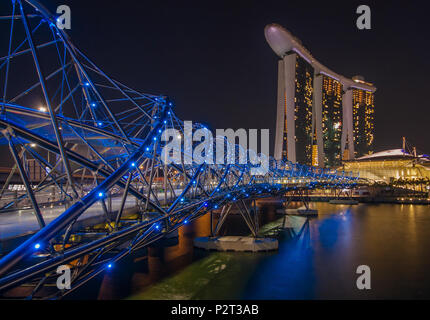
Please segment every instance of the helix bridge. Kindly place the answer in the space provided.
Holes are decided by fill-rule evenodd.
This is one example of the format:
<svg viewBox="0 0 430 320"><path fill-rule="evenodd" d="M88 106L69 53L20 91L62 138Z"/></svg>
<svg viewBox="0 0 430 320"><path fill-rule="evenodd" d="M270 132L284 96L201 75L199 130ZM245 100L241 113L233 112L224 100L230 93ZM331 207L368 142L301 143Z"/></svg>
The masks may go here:
<svg viewBox="0 0 430 320"><path fill-rule="evenodd" d="M56 17L36 0L13 0L3 4L11 12L1 12L0 23L1 40L0 55L0 119L2 160L10 163L10 169L0 192L0 239L6 243L0 251L0 296L58 299L66 296L109 268L119 260L161 239L184 225L214 210L224 212L236 205L251 231L255 231L256 222L249 207L249 201L267 197L284 197L291 192L300 193L315 189L342 189L352 187L360 183L360 179L344 172L307 166L270 158L267 173L253 176L252 169L256 166L249 161L241 164L237 161L221 164L185 162L168 164L163 161L162 149L168 143L160 137L166 129L178 129L180 141L184 136L184 122L176 116L174 105L167 96L142 93L108 76L74 44L64 30L57 28ZM63 265L71 267L71 290L56 289L57 268ZM226 156L238 160L241 152L251 153L226 142ZM19 177L23 188L12 191L13 177ZM204 129L203 125L194 122L193 130ZM182 159L188 154L181 144Z"/></svg>

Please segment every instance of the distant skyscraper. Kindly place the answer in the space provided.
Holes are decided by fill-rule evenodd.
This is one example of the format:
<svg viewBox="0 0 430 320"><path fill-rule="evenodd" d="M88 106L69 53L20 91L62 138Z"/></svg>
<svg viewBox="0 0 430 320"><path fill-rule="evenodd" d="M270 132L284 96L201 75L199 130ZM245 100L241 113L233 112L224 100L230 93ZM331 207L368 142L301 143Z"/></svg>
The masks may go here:
<svg viewBox="0 0 430 320"><path fill-rule="evenodd" d="M374 132L374 93L362 90L355 89L353 91L353 124L354 144L355 156L360 157L373 152Z"/></svg>
<svg viewBox="0 0 430 320"><path fill-rule="evenodd" d="M334 167L339 166L342 159L349 159L373 152L374 126L374 93L376 89L372 84L365 82L362 77L347 78L335 73L320 63L302 46L301 42L279 25L272 24L265 27L266 39L271 47L281 58L278 65L278 91L277 118L274 159L287 159L294 162L320 166Z"/></svg>
<svg viewBox="0 0 430 320"><path fill-rule="evenodd" d="M323 74L322 97L322 139L324 155L323 164L328 167L339 166L341 159L341 149L342 127L342 84L338 81Z"/></svg>
<svg viewBox="0 0 430 320"><path fill-rule="evenodd" d="M294 111L295 117L295 142L296 146L300 146L300 148L296 148L296 161L300 163L311 165L312 159L313 123L312 113L313 85L313 75L314 71L312 66L299 56L297 56L296 59L295 96L295 107Z"/></svg>

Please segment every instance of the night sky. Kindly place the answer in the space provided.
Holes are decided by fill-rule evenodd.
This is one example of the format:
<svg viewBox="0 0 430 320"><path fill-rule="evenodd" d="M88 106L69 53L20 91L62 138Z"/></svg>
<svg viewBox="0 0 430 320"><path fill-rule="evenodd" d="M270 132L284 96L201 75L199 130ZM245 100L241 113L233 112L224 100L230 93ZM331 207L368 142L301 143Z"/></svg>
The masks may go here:
<svg viewBox="0 0 430 320"><path fill-rule="evenodd" d="M415 145L420 153L430 153L430 106L428 101L430 65L428 58L430 46L428 39L429 25L428 9L422 8L424 1L379 1L375 2L351 1L232 1L116 1L96 0L41 0L43 4L52 11L60 4L70 5L72 12L72 30L68 31L72 41L109 75L142 92L168 95L176 103L176 113L183 119L206 123L212 128L269 128L271 132L271 145L273 146L276 110L277 76L277 57L265 41L264 26L275 21L296 35L318 60L334 71L349 77L359 74L378 88L375 98L376 116L375 151L401 147L401 137L406 136L411 145ZM372 10L372 30L359 31L356 27L356 7L361 4L368 4Z"/></svg>

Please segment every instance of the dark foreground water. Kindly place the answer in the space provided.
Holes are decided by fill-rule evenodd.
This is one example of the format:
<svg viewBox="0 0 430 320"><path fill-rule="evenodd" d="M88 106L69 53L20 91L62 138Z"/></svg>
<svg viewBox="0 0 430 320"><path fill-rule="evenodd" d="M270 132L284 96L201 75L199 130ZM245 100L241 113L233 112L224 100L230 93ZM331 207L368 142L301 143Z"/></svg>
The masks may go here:
<svg viewBox="0 0 430 320"><path fill-rule="evenodd" d="M430 207L409 205L366 205L350 206L315 203L314 207L319 210L319 216L310 220L300 237L292 237L287 234L282 237L278 253L231 253L209 252L193 249L192 240L195 236L206 236L209 231L209 217L204 217L179 231L179 242L166 247L149 248L148 253L115 266L115 270L103 276L99 283L91 285L94 296L100 299L122 298L141 299L342 299L430 298ZM356 270L359 265L368 265L371 269L371 290L358 290L356 286ZM271 209L265 212L267 221L279 219ZM233 221L231 229L240 229L239 221Z"/></svg>

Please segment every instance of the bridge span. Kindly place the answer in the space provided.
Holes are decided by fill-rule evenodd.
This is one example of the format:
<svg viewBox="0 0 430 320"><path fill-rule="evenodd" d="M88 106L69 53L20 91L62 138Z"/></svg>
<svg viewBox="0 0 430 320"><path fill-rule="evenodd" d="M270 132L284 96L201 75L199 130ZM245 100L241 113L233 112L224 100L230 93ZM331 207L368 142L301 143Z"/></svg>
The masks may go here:
<svg viewBox="0 0 430 320"><path fill-rule="evenodd" d="M67 34L56 26L56 17L35 0L17 0L9 2L10 12L0 17L0 28L7 36L1 40L0 59L1 112L0 119L2 159L11 164L12 168L2 187L0 202L0 240L16 238L11 247L0 251L0 295L18 291L23 297L38 298L61 298L77 289L124 257L158 240L204 214L235 204L255 237L256 221L247 203L253 200L268 197L283 197L287 192L329 188L334 189L352 188L363 181L346 173L306 166L270 158L267 174L252 175L252 162L238 164L241 150L238 146L227 147L224 164L195 163L167 164L163 161L162 150L166 143L160 138L165 129L177 129L180 133L177 139L184 139L184 122L176 116L173 103L165 96L139 92L108 76L73 43ZM71 290L56 289L56 268L61 265L68 265L72 270ZM23 186L19 191L10 187L18 174ZM200 123L193 123L193 130L205 128ZM181 143L181 158L188 156ZM236 159L231 163L227 163L227 159Z"/></svg>

